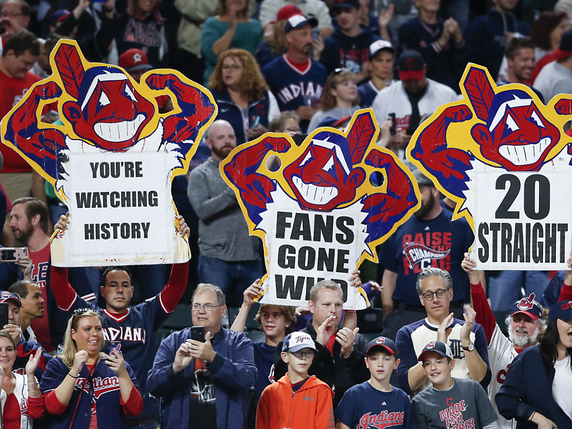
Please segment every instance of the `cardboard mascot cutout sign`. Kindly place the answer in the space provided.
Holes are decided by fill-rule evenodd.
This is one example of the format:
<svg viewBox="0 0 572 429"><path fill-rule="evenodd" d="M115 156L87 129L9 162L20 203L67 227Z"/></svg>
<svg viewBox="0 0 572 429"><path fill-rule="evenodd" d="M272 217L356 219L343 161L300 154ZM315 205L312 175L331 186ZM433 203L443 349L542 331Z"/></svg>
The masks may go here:
<svg viewBox="0 0 572 429"><path fill-rule="evenodd" d="M388 150L375 145L379 130L371 108L355 113L345 133L331 128L320 128L308 136L300 146L296 145L290 136L283 134L268 134L234 149L220 166L224 178L235 192L252 234L264 241L267 276L263 279L264 295L261 302L288 305L301 305L308 300L311 287L321 279L331 279L341 284L344 291L345 308L364 308L368 302L364 292L347 286L352 271L366 259L377 261L375 247L387 239L419 206L419 192L411 172Z"/></svg>
<svg viewBox="0 0 572 429"><path fill-rule="evenodd" d="M176 233L175 224L176 211L171 196L171 182L174 176L185 173L203 133L216 116L217 108L211 93L174 70L150 70L142 76L140 85L118 66L87 62L74 40L61 40L51 53L52 75L34 85L23 98L2 120L2 141L20 154L48 181L54 186L58 195L70 208L70 223L68 231L56 233L52 239L52 263L62 266L84 266L107 264L144 264L162 262L170 263L188 260L190 255L186 240ZM40 121L43 107L56 102L63 125L47 124ZM170 95L175 109L160 115L155 98L160 95Z"/></svg>
<svg viewBox="0 0 572 429"><path fill-rule="evenodd" d="M442 192L457 203L454 218L464 215L475 230L474 258L480 269L506 269L527 270L566 269L566 260L572 248L569 224L572 214L572 203L568 197L572 189L569 144L572 139L563 132L572 112L572 98L568 95L559 95L544 105L532 89L522 84L511 84L497 87L485 67L469 63L461 80L462 101L442 105L415 133L408 148L407 157L435 182Z"/></svg>

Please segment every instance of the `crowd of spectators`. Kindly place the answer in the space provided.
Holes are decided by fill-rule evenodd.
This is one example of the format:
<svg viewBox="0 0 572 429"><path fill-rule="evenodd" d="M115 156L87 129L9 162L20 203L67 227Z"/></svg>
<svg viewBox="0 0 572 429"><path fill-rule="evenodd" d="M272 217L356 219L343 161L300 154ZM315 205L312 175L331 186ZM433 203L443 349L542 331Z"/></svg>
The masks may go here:
<svg viewBox="0 0 572 429"><path fill-rule="evenodd" d="M190 238L192 262L167 266L64 269L51 266L49 236L53 228L65 230L70 219L53 189L15 152L2 144L3 167L0 173L0 222L4 227L1 244L26 246L29 254L17 263L0 263L0 303L6 303L7 323L0 332L0 417L4 428L44 427L234 428L468 428L572 428L572 402L567 394L572 377L572 272L478 272L466 253L474 237L466 220L451 221L451 201L442 200L433 182L415 170L422 201L421 209L397 230L381 250L379 269L368 274L374 303L384 315L384 331L371 332L360 312L343 311L343 289L327 279L313 285L307 309L255 303L264 269L260 239L250 235L234 193L220 177L219 164L236 147L269 131L290 133L296 143L321 126L342 127L359 107L372 107L381 126L382 143L401 157L416 127L439 106L459 98L459 80L468 61L486 66L497 84L521 83L530 86L545 103L557 94L572 92L572 31L570 25L571 1L381 0L218 0L44 0L28 4L23 0L4 0L1 6L0 117L4 116L31 85L50 74L49 53L60 38L75 38L88 61L120 65L138 82L144 72L159 67L174 68L211 91L220 109L193 159L191 174L173 181L173 196L180 214L178 231ZM410 270L403 258L404 236L427 231L451 239L447 258L432 268ZM189 316L187 328L169 334L161 327L179 304ZM57 106L49 105L41 119L46 122L58 121ZM176 107L167 95L156 99L161 113ZM351 285L362 285L356 272Z"/></svg>

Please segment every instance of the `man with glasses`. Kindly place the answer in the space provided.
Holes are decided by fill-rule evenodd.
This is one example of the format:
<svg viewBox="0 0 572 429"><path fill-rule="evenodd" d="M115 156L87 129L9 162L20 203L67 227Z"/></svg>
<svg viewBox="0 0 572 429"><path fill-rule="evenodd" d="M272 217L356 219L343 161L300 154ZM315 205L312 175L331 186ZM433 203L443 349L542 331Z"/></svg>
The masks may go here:
<svg viewBox="0 0 572 429"><path fill-rule="evenodd" d="M384 336L394 340L398 329L405 325L424 318L425 309L420 303L416 289L416 279L423 269L430 267L436 267L449 271L453 279L454 291L450 306L458 319L463 317L463 304L470 302L470 290L468 278L460 267L465 253L473 243L474 235L467 221L463 218L452 221L452 212L443 209L440 203L440 193L431 180L425 176L417 169L412 168L421 196L421 207L383 244L380 256L380 262L384 269L382 281L383 289L381 293L382 299L384 323Z"/></svg>
<svg viewBox="0 0 572 429"><path fill-rule="evenodd" d="M402 327L397 333L396 342L401 361L397 369L400 387L412 396L430 385L423 368L423 364L417 360L425 346L432 341L440 341L446 344L450 348L455 364L452 375L456 378L465 379L469 378L479 382L486 389L491 377L491 372L488 364L487 341L483 328L475 322L476 312L469 306L465 307L464 321L453 317L453 313L449 312L450 303L453 298L453 281L451 275L446 271L432 266L422 271L417 278L416 287L420 301L425 309L427 318Z"/></svg>
<svg viewBox="0 0 572 429"><path fill-rule="evenodd" d="M221 323L227 309L224 294L218 286L203 283L198 285L193 295L191 307L193 326L174 333L162 341L149 374L147 385L150 392L157 397L162 397L161 412L161 428L166 429L174 428L209 429L241 429L246 427L248 391L255 384L257 369L254 363L254 351L252 343L244 333L223 329ZM198 331L202 331L198 337L193 334Z"/></svg>
<svg viewBox="0 0 572 429"><path fill-rule="evenodd" d="M30 22L31 16L31 10L29 4L22 0L6 0L2 5L2 9L0 15L0 25L4 31L1 34L0 54L6 42L15 34L21 31L26 30Z"/></svg>

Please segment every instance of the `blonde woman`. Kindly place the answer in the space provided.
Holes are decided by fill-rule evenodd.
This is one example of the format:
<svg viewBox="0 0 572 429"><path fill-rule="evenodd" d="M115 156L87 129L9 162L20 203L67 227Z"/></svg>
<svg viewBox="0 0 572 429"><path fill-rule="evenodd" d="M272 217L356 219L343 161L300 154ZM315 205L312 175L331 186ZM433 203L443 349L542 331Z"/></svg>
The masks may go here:
<svg viewBox="0 0 572 429"><path fill-rule="evenodd" d="M80 309L75 311L68 323L64 340L64 347L61 355L49 362L41 382L41 389L44 394L46 409L48 413L48 427L58 428L62 427L82 429L92 427L96 427L108 429L127 428L126 416L137 416L143 409L143 402L137 387L137 382L129 365L125 363L120 350L114 350L108 355L101 352L104 345L101 314L91 309Z"/></svg>

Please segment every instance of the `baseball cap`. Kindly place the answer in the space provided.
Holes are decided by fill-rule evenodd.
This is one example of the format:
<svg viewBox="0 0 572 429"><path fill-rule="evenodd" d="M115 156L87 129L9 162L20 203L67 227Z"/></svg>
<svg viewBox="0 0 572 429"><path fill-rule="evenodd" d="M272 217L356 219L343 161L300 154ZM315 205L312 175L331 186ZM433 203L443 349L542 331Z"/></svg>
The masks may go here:
<svg viewBox="0 0 572 429"><path fill-rule="evenodd" d="M397 348L394 342L390 339L386 337L379 336L368 343L366 353L367 356L372 349L380 347L383 348L391 354L396 356L397 352Z"/></svg>
<svg viewBox="0 0 572 429"><path fill-rule="evenodd" d="M69 10L65 9L59 9L52 14L49 19L49 25L54 27L57 23L62 21L70 15L71 13Z"/></svg>
<svg viewBox="0 0 572 429"><path fill-rule="evenodd" d="M297 14L299 15L294 15L288 18L284 28L284 33L287 34L292 30L299 29L303 27L308 24L313 28L317 27L318 23L317 18L308 18L301 14Z"/></svg>
<svg viewBox="0 0 572 429"><path fill-rule="evenodd" d="M302 11L298 6L290 4L283 7L279 10L277 14L276 21L286 20L291 17L295 15L303 15Z"/></svg>
<svg viewBox="0 0 572 429"><path fill-rule="evenodd" d="M370 51L369 58L373 58L376 54L382 50L390 50L394 54L395 50L390 42L389 42L385 40L377 40L370 45L369 50Z"/></svg>
<svg viewBox="0 0 572 429"><path fill-rule="evenodd" d="M309 334L304 332L294 332L287 335L283 341L282 351L287 352L294 353L303 349L309 348L317 352L317 350L314 342Z"/></svg>
<svg viewBox="0 0 572 429"><path fill-rule="evenodd" d="M139 49L133 48L126 51L120 56L119 61L119 66L125 70L131 72L141 70L148 70L152 68L149 63L148 58L145 52Z"/></svg>
<svg viewBox="0 0 572 429"><path fill-rule="evenodd" d="M509 312L511 316L515 315L520 313L525 314L530 317L534 320L538 319L542 317L542 308L538 302L534 301L535 295L534 293L531 293L529 297L525 297L517 301L509 308Z"/></svg>
<svg viewBox="0 0 572 429"><path fill-rule="evenodd" d="M425 355L430 352L434 352L443 357L447 357L448 358L453 359L452 353L449 347L444 343L440 341L434 341L427 344L424 348L417 361L422 361L424 356Z"/></svg>
<svg viewBox="0 0 572 429"><path fill-rule="evenodd" d="M20 307L22 306L21 301L19 295L16 294L8 291L2 291L0 294L0 303L2 303L10 301Z"/></svg>
<svg viewBox="0 0 572 429"><path fill-rule="evenodd" d="M548 321L551 322L557 319L560 319L564 321L572 320L572 301L560 301L551 306L550 308L548 317Z"/></svg>
<svg viewBox="0 0 572 429"><path fill-rule="evenodd" d="M333 5L332 5L331 9L334 10L342 8L349 9L353 8L358 9L360 8L359 0L335 0Z"/></svg>
<svg viewBox="0 0 572 429"><path fill-rule="evenodd" d="M403 52L400 56L398 60L398 68L399 72L400 80L419 80L423 79L424 75L424 71L425 61L419 52L412 50L408 50Z"/></svg>

